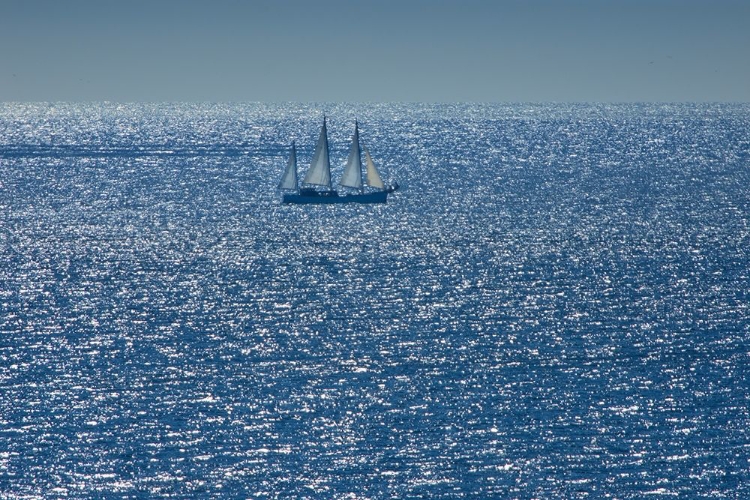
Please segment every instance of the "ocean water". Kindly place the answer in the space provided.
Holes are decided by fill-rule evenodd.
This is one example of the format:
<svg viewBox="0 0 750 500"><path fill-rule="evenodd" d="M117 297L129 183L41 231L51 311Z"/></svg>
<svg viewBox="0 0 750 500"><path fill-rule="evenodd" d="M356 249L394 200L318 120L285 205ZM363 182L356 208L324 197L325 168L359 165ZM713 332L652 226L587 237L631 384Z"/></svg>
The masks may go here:
<svg viewBox="0 0 750 500"><path fill-rule="evenodd" d="M0 498L619 498L750 498L750 104L535 105L319 104L5 104L0 104ZM385 205L282 206L275 188L294 139L302 172L309 162L324 112L328 116L334 179L341 174L356 117L362 138L384 175L402 186Z"/></svg>

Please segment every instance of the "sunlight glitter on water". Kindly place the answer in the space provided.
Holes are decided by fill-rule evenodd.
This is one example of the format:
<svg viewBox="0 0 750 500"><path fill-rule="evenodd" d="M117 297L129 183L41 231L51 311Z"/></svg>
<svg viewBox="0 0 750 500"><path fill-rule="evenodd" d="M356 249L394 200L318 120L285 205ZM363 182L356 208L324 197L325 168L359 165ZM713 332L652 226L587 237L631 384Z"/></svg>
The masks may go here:
<svg viewBox="0 0 750 500"><path fill-rule="evenodd" d="M750 140L747 107L714 105L415 105L329 106L334 177L340 175L355 114L378 164L403 186L385 206L293 207L279 205L274 190L291 139L299 143L300 166L309 162L321 115L316 106L216 105L0 105L0 252L0 479L13 499L52 493L80 498L107 494L214 497L263 495L355 497L612 497L733 495L747 488L747 379L750 306L748 159Z"/></svg>

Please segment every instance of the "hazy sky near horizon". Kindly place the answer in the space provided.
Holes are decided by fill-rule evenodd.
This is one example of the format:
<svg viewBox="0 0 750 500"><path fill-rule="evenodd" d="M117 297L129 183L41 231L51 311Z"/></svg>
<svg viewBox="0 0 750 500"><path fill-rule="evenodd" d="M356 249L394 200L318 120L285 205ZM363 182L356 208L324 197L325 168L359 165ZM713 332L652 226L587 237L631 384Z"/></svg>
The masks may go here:
<svg viewBox="0 0 750 500"><path fill-rule="evenodd" d="M0 101L330 101L515 102L750 101L750 0L300 0L0 0Z"/></svg>

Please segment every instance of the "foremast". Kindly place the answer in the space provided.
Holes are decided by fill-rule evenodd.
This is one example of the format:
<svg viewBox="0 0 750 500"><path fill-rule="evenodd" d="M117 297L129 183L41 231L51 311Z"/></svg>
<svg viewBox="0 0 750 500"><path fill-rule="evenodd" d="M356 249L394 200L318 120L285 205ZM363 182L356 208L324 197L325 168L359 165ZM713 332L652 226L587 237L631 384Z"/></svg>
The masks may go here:
<svg viewBox="0 0 750 500"><path fill-rule="evenodd" d="M355 129L346 166L339 185L343 187L347 187L359 190L361 192L363 191L362 174L362 165L360 147L359 141L358 124L355 119Z"/></svg>

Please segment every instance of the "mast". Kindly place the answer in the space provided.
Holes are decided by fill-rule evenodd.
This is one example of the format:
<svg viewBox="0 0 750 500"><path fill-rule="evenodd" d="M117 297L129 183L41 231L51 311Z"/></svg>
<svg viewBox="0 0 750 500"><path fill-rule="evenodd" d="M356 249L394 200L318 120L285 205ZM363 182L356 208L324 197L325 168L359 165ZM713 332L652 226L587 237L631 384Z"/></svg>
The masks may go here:
<svg viewBox="0 0 750 500"><path fill-rule="evenodd" d="M331 179L330 170L329 149L327 135L326 119L324 115L323 123L318 141L315 150L311 164L303 181L303 184L323 186L331 190Z"/></svg>
<svg viewBox="0 0 750 500"><path fill-rule="evenodd" d="M339 184L344 187L348 187L358 189L362 191L363 187L362 180L362 165L359 141L358 126L356 119L355 122L355 129L346 166L341 180Z"/></svg>
<svg viewBox="0 0 750 500"><path fill-rule="evenodd" d="M285 170L277 189L288 190L297 190L298 188L297 159L296 161L296 148L293 140L291 147L290 156Z"/></svg>

